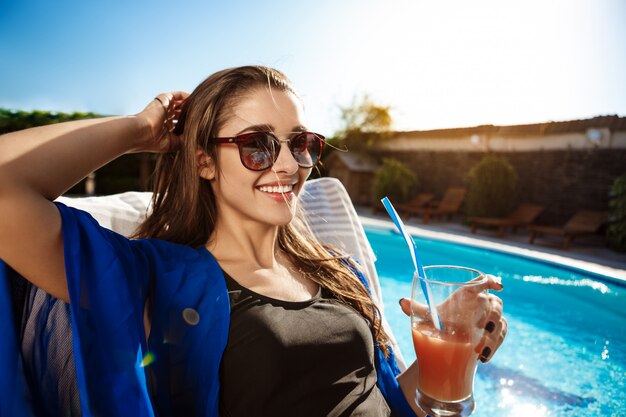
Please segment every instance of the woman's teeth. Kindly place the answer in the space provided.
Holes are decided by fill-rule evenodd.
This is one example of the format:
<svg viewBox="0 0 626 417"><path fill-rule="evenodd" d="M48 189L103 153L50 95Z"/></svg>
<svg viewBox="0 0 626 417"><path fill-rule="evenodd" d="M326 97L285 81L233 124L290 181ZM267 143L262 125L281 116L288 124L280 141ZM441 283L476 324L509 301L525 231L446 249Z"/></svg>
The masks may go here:
<svg viewBox="0 0 626 417"><path fill-rule="evenodd" d="M293 185L285 185L281 186L262 186L258 187L259 190L264 192L275 193L287 193L292 191L293 189Z"/></svg>

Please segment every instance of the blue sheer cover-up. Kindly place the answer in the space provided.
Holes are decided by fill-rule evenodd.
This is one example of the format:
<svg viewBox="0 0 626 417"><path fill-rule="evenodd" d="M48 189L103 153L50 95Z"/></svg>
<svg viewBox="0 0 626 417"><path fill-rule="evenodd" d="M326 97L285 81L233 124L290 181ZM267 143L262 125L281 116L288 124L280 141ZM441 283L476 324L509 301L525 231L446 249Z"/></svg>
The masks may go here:
<svg viewBox="0 0 626 417"><path fill-rule="evenodd" d="M156 239L132 240L102 227L88 213L56 203L62 217L66 272L71 301L70 308L74 365L82 415L87 416L218 416L219 394L219 364L226 345L229 325L229 300L222 272L214 257L203 247L197 249ZM17 273L0 260L0 332L3 336L0 346L0 416L27 416L42 415L32 388L25 375L10 299L9 276ZM395 416L414 416L395 378L399 371L392 353L386 360L377 346L375 361L378 374L378 384ZM150 295L151 331L147 342L144 327L144 306ZM355 272L367 287L366 279L359 271ZM56 387L40 386L40 390L56 390ZM44 332L40 340L48 340Z"/></svg>

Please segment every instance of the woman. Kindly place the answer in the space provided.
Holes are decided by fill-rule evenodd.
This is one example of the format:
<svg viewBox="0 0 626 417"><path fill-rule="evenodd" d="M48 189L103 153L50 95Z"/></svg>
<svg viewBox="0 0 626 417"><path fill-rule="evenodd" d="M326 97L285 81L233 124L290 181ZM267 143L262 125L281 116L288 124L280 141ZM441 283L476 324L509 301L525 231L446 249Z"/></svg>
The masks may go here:
<svg viewBox="0 0 626 417"><path fill-rule="evenodd" d="M198 86L191 95L181 92L160 94L141 113L128 117L115 117L53 125L7 134L0 141L0 257L18 273L59 300L71 303L75 372L82 412L103 415L345 415L380 416L422 414L413 401L416 383L415 365L399 375L379 314L368 292L363 275L351 260L316 242L297 219L297 197L325 145L323 136L307 131L302 104L284 74L266 67L240 67L217 72ZM102 228L85 213L51 201L93 171L126 152L160 152L156 171L153 210L132 241ZM493 296L475 298L483 313L480 325L487 326L482 346L495 352L507 331L499 300ZM499 282L490 278L484 289L501 289Z"/></svg>

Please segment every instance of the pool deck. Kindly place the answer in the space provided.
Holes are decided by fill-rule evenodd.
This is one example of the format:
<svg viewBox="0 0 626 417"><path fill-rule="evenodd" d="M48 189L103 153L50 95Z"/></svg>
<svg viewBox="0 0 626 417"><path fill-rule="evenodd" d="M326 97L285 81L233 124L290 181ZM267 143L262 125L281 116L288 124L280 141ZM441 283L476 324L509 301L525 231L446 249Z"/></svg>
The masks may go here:
<svg viewBox="0 0 626 417"><path fill-rule="evenodd" d="M551 236L536 239L534 246L528 243L528 232L524 229L520 229L515 233L509 232L502 238L497 238L495 229L479 228L476 234L472 234L468 225L461 223L459 216L452 221L433 221L427 225L421 224L421 218L414 217L404 223L410 228L410 233L419 236L438 239L487 248L518 255L526 256L549 262L557 263L612 278L626 286L626 254L613 251L606 247L604 239L600 236L579 237L573 242L568 250L562 249L563 239L555 236ZM364 225L395 228L386 213L373 214L370 207L357 206L356 210L361 220Z"/></svg>

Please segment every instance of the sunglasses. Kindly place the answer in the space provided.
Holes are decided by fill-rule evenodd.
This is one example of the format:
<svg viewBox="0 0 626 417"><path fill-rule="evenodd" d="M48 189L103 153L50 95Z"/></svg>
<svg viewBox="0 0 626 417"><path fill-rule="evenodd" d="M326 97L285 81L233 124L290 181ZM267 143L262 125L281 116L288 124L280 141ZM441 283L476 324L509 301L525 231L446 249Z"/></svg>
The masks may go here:
<svg viewBox="0 0 626 417"><path fill-rule="evenodd" d="M246 133L233 137L211 138L211 141L220 144L237 143L241 162L248 169L255 171L260 171L270 168L277 160L281 147L281 142L287 142L290 152L301 168L310 168L314 166L319 162L325 142L325 137L316 133L306 132L295 132L294 136L287 140L280 140L272 132L252 132Z"/></svg>

